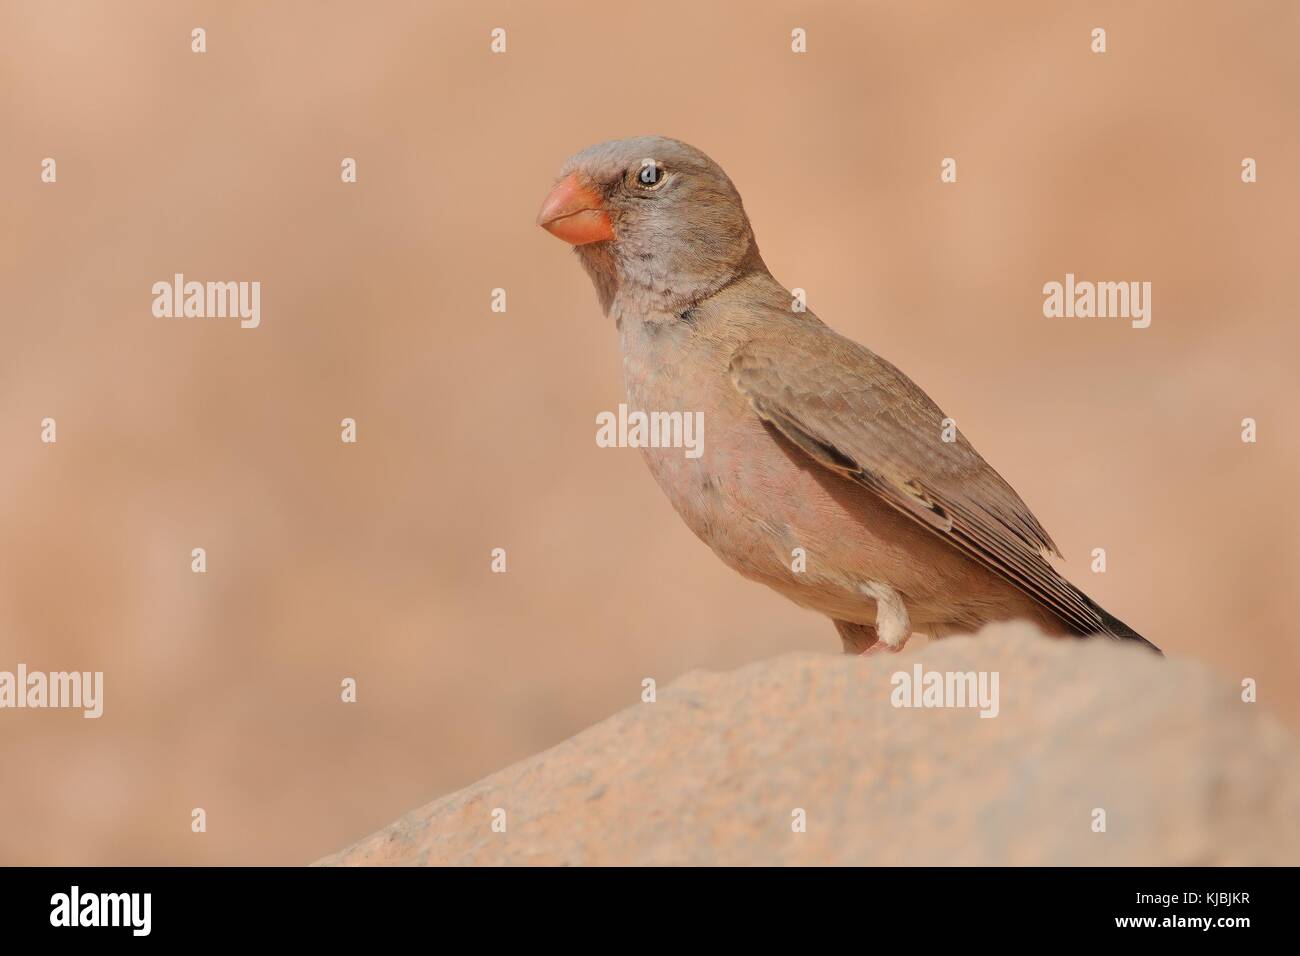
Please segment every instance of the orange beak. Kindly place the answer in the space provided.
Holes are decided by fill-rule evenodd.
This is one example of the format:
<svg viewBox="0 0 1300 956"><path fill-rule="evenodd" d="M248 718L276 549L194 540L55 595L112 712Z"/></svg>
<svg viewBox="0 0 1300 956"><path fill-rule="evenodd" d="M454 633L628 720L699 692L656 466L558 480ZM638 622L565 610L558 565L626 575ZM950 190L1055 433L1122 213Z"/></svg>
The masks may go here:
<svg viewBox="0 0 1300 956"><path fill-rule="evenodd" d="M613 229L601 195L580 182L576 173L565 177L554 186L544 202L536 222L553 235L575 246L615 239Z"/></svg>

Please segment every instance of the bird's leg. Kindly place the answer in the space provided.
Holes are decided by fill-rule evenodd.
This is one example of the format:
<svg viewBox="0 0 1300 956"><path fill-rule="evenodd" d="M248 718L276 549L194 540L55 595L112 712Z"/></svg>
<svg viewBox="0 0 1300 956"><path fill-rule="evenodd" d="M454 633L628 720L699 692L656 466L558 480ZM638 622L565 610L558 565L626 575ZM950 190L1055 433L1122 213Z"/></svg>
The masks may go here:
<svg viewBox="0 0 1300 956"><path fill-rule="evenodd" d="M870 625L860 624L839 620L834 620L835 626L841 637L844 654L855 655L866 653L870 648L879 643L875 627Z"/></svg>
<svg viewBox="0 0 1300 956"><path fill-rule="evenodd" d="M877 582L868 582L860 585L862 592L876 601L876 619L875 630L881 646L874 646L867 651L874 653L883 651L896 652L901 650L910 636L911 630L910 618L900 593L888 585Z"/></svg>
<svg viewBox="0 0 1300 956"><path fill-rule="evenodd" d="M901 651L911 634L910 618L900 593L890 586L877 582L867 582L859 586L863 593L876 602L876 621L875 626L837 620L833 621L841 637L845 654L859 654L894 653Z"/></svg>
<svg viewBox="0 0 1300 956"><path fill-rule="evenodd" d="M898 653L903 645L893 646L878 637L877 627L871 625L835 620L834 623L841 637L844 654L864 656L885 653Z"/></svg>

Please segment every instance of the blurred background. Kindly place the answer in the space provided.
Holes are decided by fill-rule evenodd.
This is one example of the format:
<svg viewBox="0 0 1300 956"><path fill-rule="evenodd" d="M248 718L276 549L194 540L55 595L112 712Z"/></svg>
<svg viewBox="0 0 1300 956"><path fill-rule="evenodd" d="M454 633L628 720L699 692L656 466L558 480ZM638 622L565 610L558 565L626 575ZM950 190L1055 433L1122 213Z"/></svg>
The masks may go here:
<svg viewBox="0 0 1300 956"><path fill-rule="evenodd" d="M1300 165L1300 6L1289 2L997 3L571 3L1 2L0 37L0 669L105 671L105 716L46 710L0 711L0 864L296 864L336 851L412 808L556 743L637 700L645 676L665 683L693 668L726 669L791 650L840 651L831 623L730 572L679 522L633 450L596 448L595 415L623 400L619 343L573 253L532 223L563 159L592 142L649 132L679 137L711 153L739 186L770 269L828 323L895 362L928 391L1028 503L1066 553L1066 574L1169 654L1206 660L1228 683L1256 677L1263 707L1300 724L1296 388ZM236 321L154 318L151 285L179 271L189 279L261 281L261 328L241 331ZM1070 271L1081 279L1152 282L1153 324L1043 318L1041 286ZM958 184L939 183L943 157L958 159ZM357 419L359 443L340 442L341 418ZM40 443L42 418L57 419L58 444ZM494 547L508 549L508 574L490 573ZM507 29L507 53L489 52L491 28ZM357 159L358 183L340 183L342 158ZM1092 548L1107 549L1108 573L1090 573ZM1259 421L1258 444L1240 442L1245 416ZM807 30L808 53L790 53L792 28ZM1245 156L1258 160L1258 184L1240 182ZM339 702L344 677L357 679L358 703ZM207 549L207 574L190 572L192 548ZM1095 26L1107 29L1108 53L1089 51ZM57 184L39 181L44 157L57 159ZM207 53L190 52L192 28L207 30ZM489 310L495 287L507 289L508 312ZM190 832L194 807L207 811L207 833Z"/></svg>

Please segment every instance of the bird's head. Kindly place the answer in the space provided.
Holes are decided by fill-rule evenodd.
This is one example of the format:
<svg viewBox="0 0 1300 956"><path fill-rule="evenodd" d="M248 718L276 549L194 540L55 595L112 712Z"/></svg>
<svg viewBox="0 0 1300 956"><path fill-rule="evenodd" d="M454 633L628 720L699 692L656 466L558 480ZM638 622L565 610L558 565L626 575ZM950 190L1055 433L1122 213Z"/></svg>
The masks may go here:
<svg viewBox="0 0 1300 956"><path fill-rule="evenodd" d="M740 196L723 170L699 149L666 137L648 136L607 142L584 149L569 159L539 212L538 225L574 246L591 275L606 311L616 291L631 286L660 300L666 308L685 308L731 281L738 274L761 263Z"/></svg>

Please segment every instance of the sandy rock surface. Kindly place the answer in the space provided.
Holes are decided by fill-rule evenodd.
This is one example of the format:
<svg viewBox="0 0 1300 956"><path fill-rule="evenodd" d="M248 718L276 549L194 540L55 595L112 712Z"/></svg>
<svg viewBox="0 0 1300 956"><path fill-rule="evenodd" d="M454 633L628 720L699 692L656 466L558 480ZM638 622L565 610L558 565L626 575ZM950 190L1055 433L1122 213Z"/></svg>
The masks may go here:
<svg viewBox="0 0 1300 956"><path fill-rule="evenodd" d="M1212 673L1197 662L1159 658L1140 648L1105 641L1052 641L1021 625L1002 625L890 656L787 655L727 673L694 672L658 691L657 702L636 704L561 744L425 806L320 863L330 865L589 864L1300 864L1300 744L1258 704L1242 702L1240 680ZM997 672L998 715L983 719L978 708L894 707L894 673ZM496 809L505 810L505 833L492 830ZM1105 811L1105 832L1093 831L1098 809ZM795 831L801 809L807 830Z"/></svg>

